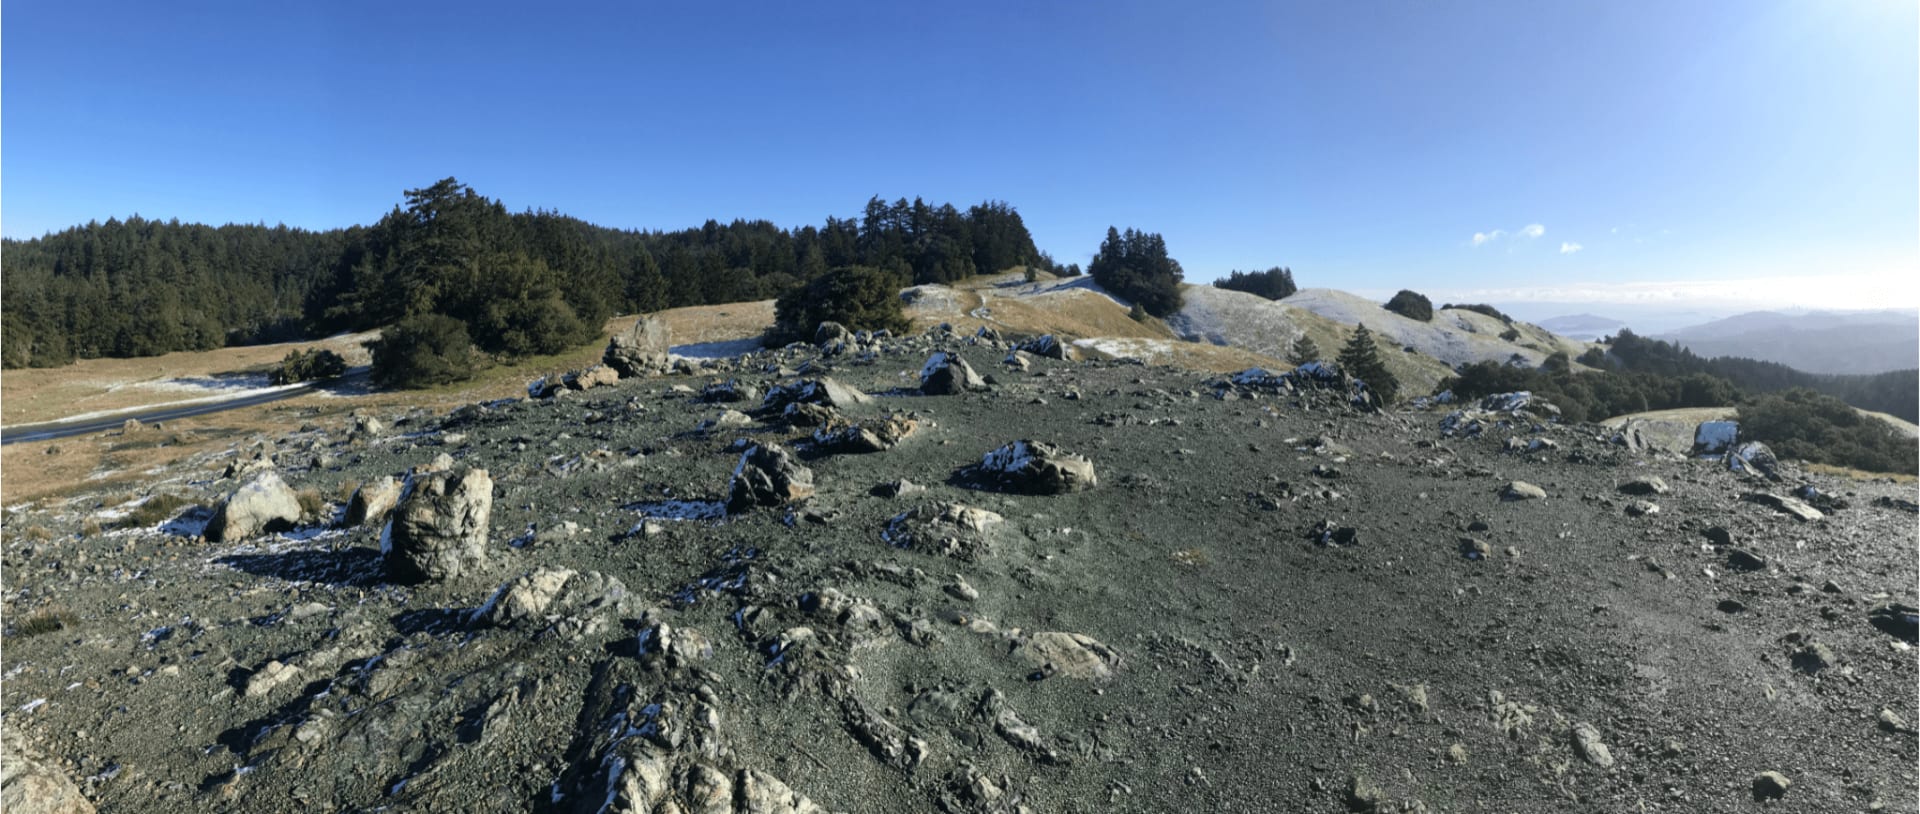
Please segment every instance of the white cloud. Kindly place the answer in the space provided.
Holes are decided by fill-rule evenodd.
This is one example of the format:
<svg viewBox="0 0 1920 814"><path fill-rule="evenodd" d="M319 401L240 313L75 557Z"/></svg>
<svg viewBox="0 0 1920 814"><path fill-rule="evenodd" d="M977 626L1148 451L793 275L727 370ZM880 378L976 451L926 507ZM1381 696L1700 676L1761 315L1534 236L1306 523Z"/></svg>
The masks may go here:
<svg viewBox="0 0 1920 814"><path fill-rule="evenodd" d="M1563 242L1560 247L1559 252L1564 255L1571 254L1581 251L1583 247L1581 244L1573 242Z"/></svg>
<svg viewBox="0 0 1920 814"><path fill-rule="evenodd" d="M1535 223L1526 226L1520 230L1519 235L1530 239L1539 238L1546 232L1545 228L1542 224Z"/></svg>
<svg viewBox="0 0 1920 814"><path fill-rule="evenodd" d="M1505 235L1504 231L1499 229L1495 229L1490 232L1475 233L1472 238L1472 246L1478 247L1484 244L1498 239Z"/></svg>

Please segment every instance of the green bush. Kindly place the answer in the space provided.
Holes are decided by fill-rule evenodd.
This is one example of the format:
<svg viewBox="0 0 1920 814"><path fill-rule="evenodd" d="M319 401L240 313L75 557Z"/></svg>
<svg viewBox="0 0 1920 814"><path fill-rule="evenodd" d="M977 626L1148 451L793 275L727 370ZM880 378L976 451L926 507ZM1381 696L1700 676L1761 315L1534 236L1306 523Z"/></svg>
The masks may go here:
<svg viewBox="0 0 1920 814"><path fill-rule="evenodd" d="M274 386L314 380L337 377L345 373L347 366L345 359L339 354L327 349L311 349L304 351L290 351L269 376Z"/></svg>
<svg viewBox="0 0 1920 814"><path fill-rule="evenodd" d="M768 336L773 344L810 340L819 323L829 321L837 322L852 330L888 330L898 334L911 329L899 295L903 281L900 276L869 267L849 266L836 269L780 296L776 301L776 321Z"/></svg>
<svg viewBox="0 0 1920 814"><path fill-rule="evenodd" d="M1916 474L1920 467L1914 444L1885 421L1861 414L1840 399L1801 388L1761 396L1739 407L1740 438L1765 442L1778 456L1872 471Z"/></svg>
<svg viewBox="0 0 1920 814"><path fill-rule="evenodd" d="M1384 305L1385 309L1419 321L1431 321L1433 314L1432 302L1426 297L1410 290L1401 290Z"/></svg>
<svg viewBox="0 0 1920 814"><path fill-rule="evenodd" d="M369 343L373 358L371 376L374 383L384 387L423 388L471 379L485 365L486 359L475 349L464 323L447 316L429 313L403 319L385 330L381 339Z"/></svg>
<svg viewBox="0 0 1920 814"><path fill-rule="evenodd" d="M1095 282L1110 293L1139 305L1150 315L1164 318L1178 311L1182 304L1181 283L1183 272L1178 262L1169 257L1163 238L1159 235L1129 229L1123 234L1111 227L1089 267L1089 271Z"/></svg>
<svg viewBox="0 0 1920 814"><path fill-rule="evenodd" d="M1449 303L1441 306L1441 310L1457 309L1475 312L1498 319L1503 323L1511 326L1513 319L1489 304L1455 304Z"/></svg>

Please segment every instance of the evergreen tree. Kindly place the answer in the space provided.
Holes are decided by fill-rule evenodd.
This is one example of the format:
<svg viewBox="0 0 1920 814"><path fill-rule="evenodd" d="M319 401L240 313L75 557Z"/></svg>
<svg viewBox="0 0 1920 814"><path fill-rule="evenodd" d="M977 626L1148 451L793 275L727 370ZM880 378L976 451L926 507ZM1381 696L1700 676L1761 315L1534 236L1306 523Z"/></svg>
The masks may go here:
<svg viewBox="0 0 1920 814"><path fill-rule="evenodd" d="M1159 234L1145 233L1130 228L1123 234L1111 226L1088 270L1095 282L1111 293L1140 305L1152 316L1164 318L1178 311L1182 304L1181 280L1183 272L1178 262L1169 257L1163 238Z"/></svg>
<svg viewBox="0 0 1920 814"><path fill-rule="evenodd" d="M1345 373L1364 382L1378 398L1381 405L1385 406L1394 402L1398 391L1398 382L1388 370L1381 359L1371 332L1361 323L1338 356L1338 362Z"/></svg>
<svg viewBox="0 0 1920 814"><path fill-rule="evenodd" d="M1292 343L1292 347L1287 359L1289 363L1297 367L1312 362L1320 361L1321 352L1310 336L1304 334Z"/></svg>

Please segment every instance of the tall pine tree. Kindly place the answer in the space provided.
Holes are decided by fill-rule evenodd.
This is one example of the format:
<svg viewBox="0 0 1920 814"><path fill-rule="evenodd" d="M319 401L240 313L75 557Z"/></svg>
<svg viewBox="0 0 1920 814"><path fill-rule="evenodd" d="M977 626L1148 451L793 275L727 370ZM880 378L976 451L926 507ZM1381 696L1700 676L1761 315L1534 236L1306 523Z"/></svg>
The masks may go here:
<svg viewBox="0 0 1920 814"><path fill-rule="evenodd" d="M1337 358L1343 372L1364 382L1370 391L1377 395L1381 406L1391 405L1397 396L1398 382L1385 366L1371 333L1362 322Z"/></svg>

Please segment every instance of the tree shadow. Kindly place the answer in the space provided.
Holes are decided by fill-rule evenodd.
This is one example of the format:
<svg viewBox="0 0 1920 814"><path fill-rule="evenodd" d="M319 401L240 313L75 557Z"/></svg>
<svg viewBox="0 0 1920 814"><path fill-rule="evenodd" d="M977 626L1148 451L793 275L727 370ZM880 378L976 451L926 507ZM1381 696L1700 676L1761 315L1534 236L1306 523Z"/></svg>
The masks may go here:
<svg viewBox="0 0 1920 814"><path fill-rule="evenodd" d="M214 559L215 563L258 576L271 577L293 582L311 582L337 586L358 587L375 585L381 582L383 572L381 555L377 550L363 546L339 550L304 550L273 553L235 554Z"/></svg>

